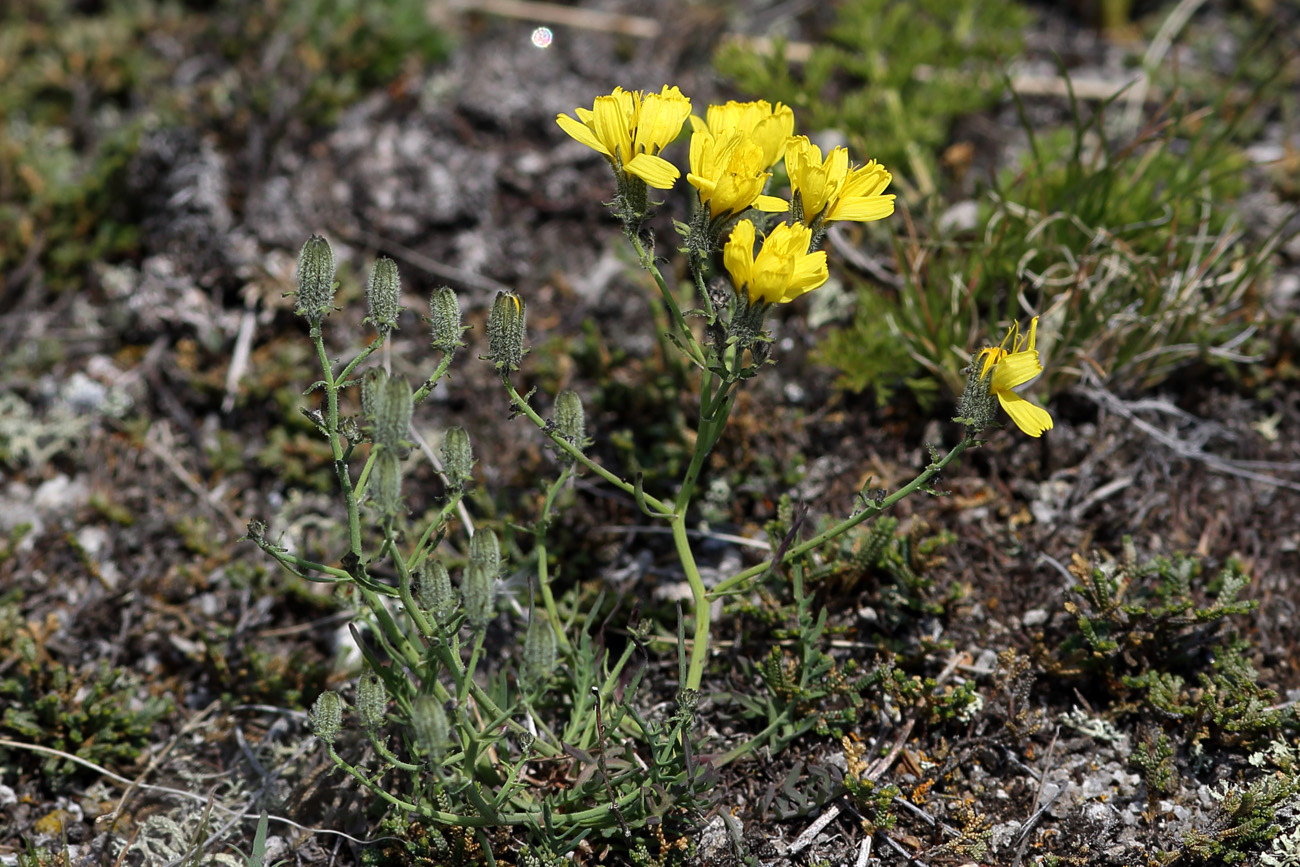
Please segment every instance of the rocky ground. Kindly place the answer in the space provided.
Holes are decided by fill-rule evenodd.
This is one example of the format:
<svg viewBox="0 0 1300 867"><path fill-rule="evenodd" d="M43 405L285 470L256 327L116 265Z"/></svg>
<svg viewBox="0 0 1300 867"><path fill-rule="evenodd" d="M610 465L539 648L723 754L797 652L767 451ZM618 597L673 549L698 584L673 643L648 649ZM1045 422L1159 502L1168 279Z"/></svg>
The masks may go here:
<svg viewBox="0 0 1300 867"><path fill-rule="evenodd" d="M329 237L341 262L340 312L327 321L326 341L341 354L365 345L361 277L376 253L398 260L409 308L392 347L393 368L421 380L434 364L418 313L434 285L453 285L467 313L471 347L415 419L431 432L459 422L474 435L483 500L503 520L528 520L537 478L553 466L536 431L513 419L482 352L484 312L499 288L515 289L529 302L531 354L521 377L543 395L571 387L586 395L601 460L673 458L651 439L679 437L663 419L693 406L656 339L654 295L603 204L611 195L605 163L559 131L554 119L613 87L676 84L700 105L734 96L708 65L712 45L786 19L791 39L813 38L821 19L803 7L720 11L707 4L660 10L658 35L625 35L557 25L549 49L529 44L536 21L436 8L456 39L445 63L414 63L322 124L294 120L294 93L235 127L147 126L125 174L124 199L139 218L135 253L95 265L73 291L49 289L33 256L4 275L0 341L9 349L0 390L0 531L10 540L0 557L0 862L161 864L248 851L260 808L274 814L268 855L301 864L356 864L376 825L365 796L334 773L307 730L305 709L325 687L347 689L351 610L322 587L291 582L241 537L253 517L304 540L330 538L329 453L297 415L315 370L305 327L292 313L297 248L315 232ZM1282 246L1259 306L1263 353L1233 368L1192 363L1149 392L1081 384L1052 398L1056 427L1041 441L999 431L941 480L950 497L909 499L896 512L904 539L953 534L934 554L908 553L925 589L902 601L885 571L842 571L815 588L830 617L829 653L868 669L890 651L904 674L979 692L979 705L949 719L934 704L869 699L849 736L805 734L779 753L765 750L722 768L708 808L671 821L668 834L695 842L688 858L644 833L652 857L708 864L1091 864L1219 863L1239 840L1248 863L1300 865L1300 800L1279 788L1265 810L1279 833L1253 838L1265 781L1300 785L1291 702L1300 696L1296 571L1300 563L1300 400L1294 363L1300 247ZM710 530L759 539L787 489L817 518L846 513L861 487L897 489L928 461L922 443L950 448L961 436L949 405L927 413L906 396L887 405L833 388L834 373L808 359L827 325L790 308L773 323L777 362L746 390L706 479ZM1211 577L1234 557L1251 580L1240 596L1258 606L1224 620L1174 619L1155 634L1198 648L1182 663L1190 704L1218 687L1195 679L1236 635L1259 683L1223 699L1260 702L1245 729L1142 705L1139 691L1118 681L1157 657L1141 642L1112 657L1064 654L1085 603L1075 556L1114 564L1131 536L1139 562L1184 551ZM665 538L625 529L645 523L634 505L585 478L557 532L622 614L641 598L668 629L680 579ZM717 618L718 655L698 711L703 755L719 755L753 732L731 695L766 693L752 664L790 643L771 626L789 604L758 595ZM1142 44L1101 38L1079 13L1039 7L1019 73L1051 77L1054 52L1080 77L1116 81ZM962 124L994 165L1021 144L1010 101ZM872 780L900 787L894 825L864 832L867 797L841 784L884 754ZM216 88L239 64L198 51L177 73L176 88ZM1242 205L1258 237L1273 231L1294 204L1263 188ZM664 651L636 700L657 708L676 696L676 658ZM718 540L702 547L704 565L722 572L753 560L753 552ZM1264 156L1298 147L1293 118L1263 127L1256 146ZM590 840L574 856L581 864L626 863L625 843ZM1172 732L1171 779L1132 758ZM1219 588L1198 580L1184 594L1205 610ZM1209 2L1195 25L1241 11ZM76 752L100 737L75 768L49 749ZM1060 110L1061 97L1037 95L1037 111ZM1296 27L1295 10L1281 7L1278 27ZM1223 32L1225 64L1241 49ZM864 251L893 269L887 248ZM671 224L655 224L668 252Z"/></svg>

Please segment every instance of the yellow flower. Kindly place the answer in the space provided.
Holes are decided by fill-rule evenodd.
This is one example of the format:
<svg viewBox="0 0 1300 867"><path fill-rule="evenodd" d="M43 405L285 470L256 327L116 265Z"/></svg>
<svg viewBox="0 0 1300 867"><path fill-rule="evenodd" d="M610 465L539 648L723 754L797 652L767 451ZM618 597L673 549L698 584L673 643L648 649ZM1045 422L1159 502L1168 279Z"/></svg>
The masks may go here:
<svg viewBox="0 0 1300 867"><path fill-rule="evenodd" d="M604 155L615 169L640 178L648 185L660 189L670 189L681 174L675 166L657 154L676 138L690 112L690 100L675 87L665 85L659 94L624 90L617 86L610 95L595 98L593 109L575 108L576 119L560 113L556 121L571 137Z"/></svg>
<svg viewBox="0 0 1300 867"><path fill-rule="evenodd" d="M793 133L794 118L792 109L778 102L775 107L764 100L743 103L732 100L723 105L712 105L708 107L703 127L716 136L735 131L739 131L753 139L763 150L762 165L765 170L776 164L784 154L787 142ZM696 115L691 117L693 129L698 130L702 128L700 120Z"/></svg>
<svg viewBox="0 0 1300 867"><path fill-rule="evenodd" d="M737 292L746 292L751 304L786 303L824 284L829 279L825 251L808 252L812 236L811 230L800 224L778 224L765 238L758 256L754 257L755 227L750 220L741 220L735 227L723 250L724 262Z"/></svg>
<svg viewBox="0 0 1300 867"><path fill-rule="evenodd" d="M786 168L790 179L792 194L800 197L804 222L810 224L820 216L823 223L835 220L848 221L872 221L885 218L893 213L895 195L883 195L893 176L874 160L861 167L851 167L846 148L837 147L823 160L821 150L804 135L790 138L785 149Z"/></svg>
<svg viewBox="0 0 1300 867"><path fill-rule="evenodd" d="M767 212L780 212L788 209L788 203L777 197L762 195L762 191L770 175L763 163L764 153L762 146L739 129L716 135L698 124L690 141L690 171L687 176L688 182L697 188L702 203L708 206L711 220L721 215L736 214L752 206Z"/></svg>
<svg viewBox="0 0 1300 867"><path fill-rule="evenodd" d="M1002 407L1025 434L1036 438L1053 427L1053 420L1046 410L1020 397L1013 389L1036 377L1043 369L1035 346L1038 317L1034 317L1027 338L1019 334L1018 323L1014 323L1000 346L984 348L975 361L982 359L981 381L991 373L990 391L997 397Z"/></svg>

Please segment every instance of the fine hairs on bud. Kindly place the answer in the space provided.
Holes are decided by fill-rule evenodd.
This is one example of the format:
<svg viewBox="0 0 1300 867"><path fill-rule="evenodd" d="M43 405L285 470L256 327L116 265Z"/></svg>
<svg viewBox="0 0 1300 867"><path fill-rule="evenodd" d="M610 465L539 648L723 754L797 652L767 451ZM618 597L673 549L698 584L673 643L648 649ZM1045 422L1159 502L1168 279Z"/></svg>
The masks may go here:
<svg viewBox="0 0 1300 867"><path fill-rule="evenodd" d="M557 432L571 444L580 450L586 445L585 412L580 396L574 391L566 389L557 395L553 411L554 416L553 421ZM566 454L562 457L571 463L574 459L571 455Z"/></svg>
<svg viewBox="0 0 1300 867"><path fill-rule="evenodd" d="M313 734L324 742L332 744L340 733L342 716L342 700L336 692L328 691L319 695L313 705L309 715L309 723Z"/></svg>
<svg viewBox="0 0 1300 867"><path fill-rule="evenodd" d="M499 574L501 557L499 541L494 531L489 528L480 528L471 539L469 547L469 558L471 563L480 563L486 568L493 579Z"/></svg>
<svg viewBox="0 0 1300 867"><path fill-rule="evenodd" d="M429 304L432 348L447 353L453 353L464 344L460 337L465 329L462 325L460 305L456 294L450 287L444 286L433 290Z"/></svg>
<svg viewBox="0 0 1300 867"><path fill-rule="evenodd" d="M412 701L411 719L416 745L424 755L431 759L435 759L441 756L450 744L450 728L446 712L441 703L430 694L421 694Z"/></svg>
<svg viewBox="0 0 1300 867"><path fill-rule="evenodd" d="M966 379L954 421L965 425L970 433L978 434L993 423L996 417L998 402L991 389L992 376L982 376L982 366L977 358L970 363L966 371Z"/></svg>
<svg viewBox="0 0 1300 867"><path fill-rule="evenodd" d="M494 583L496 575L495 571L490 571L486 563L471 558L463 573L461 590L462 602L467 622L473 630L478 631L485 629L494 612Z"/></svg>
<svg viewBox="0 0 1300 867"><path fill-rule="evenodd" d="M374 407L373 436L375 443L389 449L398 449L408 433L413 410L413 394L410 384L404 377L392 376L385 381L382 388L376 389Z"/></svg>
<svg viewBox="0 0 1300 867"><path fill-rule="evenodd" d="M321 321L332 309L336 287L334 254L327 240L320 236L313 236L301 248L298 264L298 281L296 314L303 317L314 327L319 327Z"/></svg>
<svg viewBox="0 0 1300 867"><path fill-rule="evenodd" d="M487 326L489 349L487 358L494 362L497 369L503 373L518 370L525 354L524 342L526 327L526 308L521 298L513 292L502 291L497 293L489 314Z"/></svg>
<svg viewBox="0 0 1300 867"><path fill-rule="evenodd" d="M442 455L444 472L451 487L457 490L464 488L472 479L473 455L469 435L462 427L456 426L447 430L444 436L442 446Z"/></svg>
<svg viewBox="0 0 1300 867"><path fill-rule="evenodd" d="M388 380L388 373L381 367L375 367L367 370L362 377L360 391L362 416L366 423L373 428L376 417L376 408L380 399L380 395Z"/></svg>
<svg viewBox="0 0 1300 867"><path fill-rule="evenodd" d="M382 448L375 456L369 490L369 498L372 505L384 516L393 517L402 511L402 503L401 492L403 471L401 457L393 448Z"/></svg>
<svg viewBox="0 0 1300 867"><path fill-rule="evenodd" d="M416 574L415 598L418 604L439 621L446 619L453 611L457 601L451 583L448 571L441 561L434 559L427 559L419 565Z"/></svg>
<svg viewBox="0 0 1300 867"><path fill-rule="evenodd" d="M529 625L525 636L523 656L524 665L523 669L525 681L533 686L543 683L552 675L556 662L557 642L554 629L546 618L535 613Z"/></svg>
<svg viewBox="0 0 1300 867"><path fill-rule="evenodd" d="M382 336L386 337L397 325L397 321L402 309L400 305L401 283L396 263L391 258L381 257L372 266L366 289L366 298L368 309L366 320L371 323Z"/></svg>
<svg viewBox="0 0 1300 867"><path fill-rule="evenodd" d="M372 671L366 671L359 680L357 694L357 710L362 726L368 730L374 730L383 726L386 720L387 708L389 698L387 690L381 678Z"/></svg>

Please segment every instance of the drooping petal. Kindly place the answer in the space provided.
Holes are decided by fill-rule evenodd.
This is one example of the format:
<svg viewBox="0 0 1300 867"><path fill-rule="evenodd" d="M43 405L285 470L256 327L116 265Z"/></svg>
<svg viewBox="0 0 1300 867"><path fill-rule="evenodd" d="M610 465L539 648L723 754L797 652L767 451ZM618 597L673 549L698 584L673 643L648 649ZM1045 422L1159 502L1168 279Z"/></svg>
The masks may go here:
<svg viewBox="0 0 1300 867"><path fill-rule="evenodd" d="M570 136L584 145L597 151L608 158L612 158L612 154L596 136L589 126L564 114L558 114L557 119L558 125ZM583 110L577 109L580 116Z"/></svg>
<svg viewBox="0 0 1300 867"><path fill-rule="evenodd" d="M1009 391L997 391L1000 404L1020 430L1029 436L1038 437L1044 432L1053 428L1053 421L1048 411Z"/></svg>
<svg viewBox="0 0 1300 867"><path fill-rule="evenodd" d="M636 155L631 161L624 166L625 171L642 179L649 186L659 189L669 190L680 176L680 172L675 165L661 157L644 153Z"/></svg>

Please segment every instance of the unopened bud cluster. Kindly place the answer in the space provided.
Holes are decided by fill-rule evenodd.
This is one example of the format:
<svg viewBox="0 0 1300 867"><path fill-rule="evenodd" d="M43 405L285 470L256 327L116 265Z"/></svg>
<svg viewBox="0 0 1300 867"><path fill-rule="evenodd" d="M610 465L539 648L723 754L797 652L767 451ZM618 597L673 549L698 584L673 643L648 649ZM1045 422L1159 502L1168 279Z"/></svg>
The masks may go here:
<svg viewBox="0 0 1300 867"><path fill-rule="evenodd" d="M388 702L389 698L387 690L381 678L373 672L366 672L359 680L357 694L357 710L362 726L368 730L374 730L383 726L386 720Z"/></svg>
<svg viewBox="0 0 1300 867"><path fill-rule="evenodd" d="M442 562L435 559L429 559L422 562L416 572L415 598L419 606L439 621L445 620L455 609L457 600L452 587L448 570Z"/></svg>
<svg viewBox="0 0 1300 867"><path fill-rule="evenodd" d="M309 723L313 734L324 742L332 744L340 733L341 727L343 702L340 696L331 690L321 694L316 700L309 714Z"/></svg>

